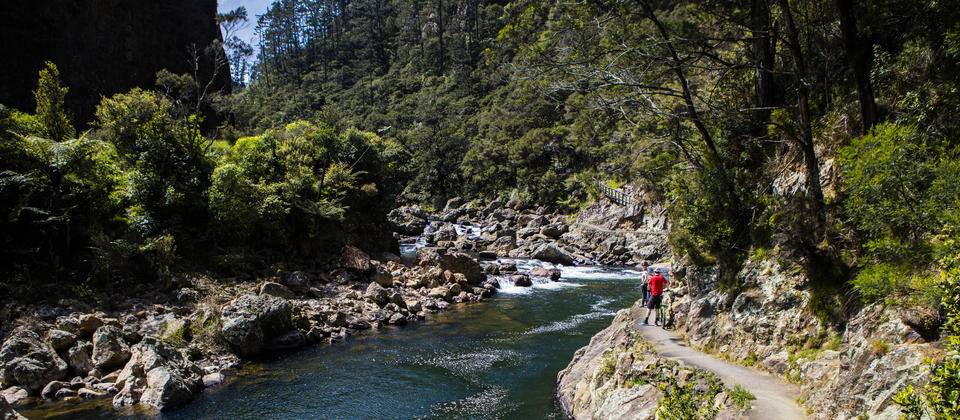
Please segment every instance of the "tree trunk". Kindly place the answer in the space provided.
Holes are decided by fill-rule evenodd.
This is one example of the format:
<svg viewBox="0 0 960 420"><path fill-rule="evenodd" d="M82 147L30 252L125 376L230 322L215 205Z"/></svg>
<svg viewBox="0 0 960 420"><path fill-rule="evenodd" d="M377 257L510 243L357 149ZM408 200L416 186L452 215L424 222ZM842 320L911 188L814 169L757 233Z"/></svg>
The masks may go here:
<svg viewBox="0 0 960 420"><path fill-rule="evenodd" d="M753 51L755 75L755 87L757 110L754 114L754 118L761 126L767 122L772 108L774 106L776 89L773 70L774 66L774 55L771 42L772 34L772 27L770 21L770 12L768 0L752 0L750 29L753 40Z"/></svg>
<svg viewBox="0 0 960 420"><path fill-rule="evenodd" d="M797 102L799 125L800 131L798 141L804 156L805 171L807 176L807 185L806 194L816 214L818 224L822 225L824 220L823 209L823 195L820 181L818 160L816 156L812 134L809 106L809 88L807 83L803 55L800 47L798 34L789 5L788 0L778 0L783 13L787 31L789 49L793 58L794 74L797 85Z"/></svg>
<svg viewBox="0 0 960 420"><path fill-rule="evenodd" d="M863 124L861 133L866 134L877 123L876 106L870 76L870 72L873 62L872 45L862 39L858 33L855 14L853 8L852 0L835 0L840 19L840 25L847 62L853 73L858 93Z"/></svg>

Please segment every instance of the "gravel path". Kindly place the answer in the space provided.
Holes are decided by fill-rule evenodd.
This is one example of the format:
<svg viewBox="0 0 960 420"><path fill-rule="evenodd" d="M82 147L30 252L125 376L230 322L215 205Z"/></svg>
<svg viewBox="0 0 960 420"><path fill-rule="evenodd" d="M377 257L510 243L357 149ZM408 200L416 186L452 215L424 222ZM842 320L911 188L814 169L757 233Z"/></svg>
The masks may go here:
<svg viewBox="0 0 960 420"><path fill-rule="evenodd" d="M757 399L753 401L753 408L747 413L750 419L778 419L782 420L805 419L804 413L796 402L799 395L799 388L783 380L747 367L719 360L705 353L693 349L686 345L682 338L674 333L655 326L637 326L643 338L653 344L657 352L662 356L713 372L724 381L725 386L732 388L736 385L740 385L750 391Z"/></svg>

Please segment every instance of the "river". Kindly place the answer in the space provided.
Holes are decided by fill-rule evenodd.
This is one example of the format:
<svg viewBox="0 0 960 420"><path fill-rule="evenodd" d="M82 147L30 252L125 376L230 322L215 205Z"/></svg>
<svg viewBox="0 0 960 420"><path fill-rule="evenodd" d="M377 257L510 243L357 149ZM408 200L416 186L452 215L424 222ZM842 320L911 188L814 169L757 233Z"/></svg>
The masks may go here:
<svg viewBox="0 0 960 420"><path fill-rule="evenodd" d="M505 287L499 294L478 304L452 305L448 311L429 315L425 321L399 328L392 327L353 336L340 343L309 347L271 359L245 363L238 371L232 373L225 384L204 391L190 404L162 415L171 419L223 419L227 418L316 419L564 419L554 397L556 374L568 364L576 350L587 344L593 335L607 326L617 310L630 306L639 296L635 271L586 267L564 268L560 283L540 282L529 288ZM107 403L63 413L63 418L139 418L147 414L115 411ZM523 271L538 262L520 260L517 265Z"/></svg>

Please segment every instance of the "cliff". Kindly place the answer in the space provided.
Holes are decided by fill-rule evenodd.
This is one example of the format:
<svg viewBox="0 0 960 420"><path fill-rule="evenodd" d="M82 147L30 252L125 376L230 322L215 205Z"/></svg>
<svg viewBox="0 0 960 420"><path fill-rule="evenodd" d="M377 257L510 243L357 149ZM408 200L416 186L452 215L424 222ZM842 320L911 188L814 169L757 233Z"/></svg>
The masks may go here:
<svg viewBox="0 0 960 420"><path fill-rule="evenodd" d="M0 103L32 113L35 106L32 91L36 86L37 74L45 61L52 61L59 67L64 85L70 88L65 100L77 123L89 121L102 96L108 96L137 87L153 87L157 71L165 68L175 73L193 73L194 46L201 51L222 36L216 21L217 0L52 0L40 2L0 1L0 16L4 16L4 25L0 25L0 55L4 60L3 70L0 74ZM203 78L215 77L215 90L230 91L229 69L224 65L216 69L210 55L202 55L199 71Z"/></svg>

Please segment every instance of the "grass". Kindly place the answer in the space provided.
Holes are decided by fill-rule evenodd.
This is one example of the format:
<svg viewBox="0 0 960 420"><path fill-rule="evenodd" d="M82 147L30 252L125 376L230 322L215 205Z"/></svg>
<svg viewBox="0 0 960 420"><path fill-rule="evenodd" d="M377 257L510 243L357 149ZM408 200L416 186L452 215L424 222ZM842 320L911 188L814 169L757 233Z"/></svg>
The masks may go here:
<svg viewBox="0 0 960 420"><path fill-rule="evenodd" d="M729 393L730 397L734 404L736 406L741 409L747 409L751 407L750 401L757 399L751 392L744 388L740 385L736 385Z"/></svg>
<svg viewBox="0 0 960 420"><path fill-rule="evenodd" d="M750 352L747 357L742 360L741 363L743 366L750 367L755 366L758 360L758 355L754 352Z"/></svg>

